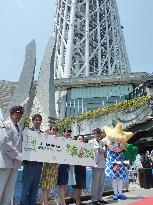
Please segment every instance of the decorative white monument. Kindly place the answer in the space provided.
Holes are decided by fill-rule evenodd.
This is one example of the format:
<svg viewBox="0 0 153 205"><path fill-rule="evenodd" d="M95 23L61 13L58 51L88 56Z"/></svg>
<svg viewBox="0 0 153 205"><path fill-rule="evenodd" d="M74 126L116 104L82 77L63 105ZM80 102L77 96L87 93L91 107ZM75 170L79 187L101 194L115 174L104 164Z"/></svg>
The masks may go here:
<svg viewBox="0 0 153 205"><path fill-rule="evenodd" d="M13 96L10 101L8 106L7 110L4 115L4 119L7 119L9 116L9 108L13 107L11 106L22 105L26 110L27 117L30 113L30 111L31 109L29 105L30 101L30 97L32 97L32 89L34 78L35 69L36 59L36 45L35 40L32 40L26 47L25 60L22 71L20 77L19 81L14 92Z"/></svg>

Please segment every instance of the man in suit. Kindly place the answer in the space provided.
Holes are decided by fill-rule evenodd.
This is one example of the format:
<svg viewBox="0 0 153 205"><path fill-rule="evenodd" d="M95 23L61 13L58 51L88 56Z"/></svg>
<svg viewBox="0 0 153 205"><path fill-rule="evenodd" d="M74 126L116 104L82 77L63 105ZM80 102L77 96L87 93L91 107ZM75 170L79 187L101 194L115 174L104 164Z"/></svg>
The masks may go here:
<svg viewBox="0 0 153 205"><path fill-rule="evenodd" d="M22 106L15 106L10 109L10 118L4 122L3 122L1 127L0 130L0 205L9 205L10 203L17 176L18 168L20 168L22 159L21 150L21 143L22 139L21 138L21 134L17 123L21 120L24 110Z"/></svg>
<svg viewBox="0 0 153 205"><path fill-rule="evenodd" d="M93 204L101 204L99 203L107 204L107 202L103 200L102 195L104 190L104 186L105 170L105 151L106 153L105 147L102 143L101 139L100 141L101 135L101 130L98 128L97 128L93 130L94 138L91 140L89 140L90 145L91 144L93 144L95 153L96 161L96 167L93 167L92 170L92 180L91 191L91 195L92 199L91 199Z"/></svg>
<svg viewBox="0 0 153 205"><path fill-rule="evenodd" d="M36 203L37 196L38 192L40 178L42 170L43 162L31 161L24 160L23 163L23 170L22 183L22 187L21 196L20 205L35 205ZM30 130L35 131L40 134L43 133L40 129L40 128L42 121L42 117L40 114L36 114L32 116L32 120L33 126Z"/></svg>

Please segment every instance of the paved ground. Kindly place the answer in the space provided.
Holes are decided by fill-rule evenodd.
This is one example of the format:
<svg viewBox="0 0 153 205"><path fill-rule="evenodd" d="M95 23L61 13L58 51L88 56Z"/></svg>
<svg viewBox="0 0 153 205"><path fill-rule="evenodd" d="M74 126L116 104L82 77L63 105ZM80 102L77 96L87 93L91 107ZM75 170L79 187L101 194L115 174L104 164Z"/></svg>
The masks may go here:
<svg viewBox="0 0 153 205"><path fill-rule="evenodd" d="M153 197L153 188L151 189L146 189L140 188L139 184L135 183L131 182L133 183L130 183L128 192L125 192L126 197L127 195L127 200L122 201L124 200L113 201L112 199L112 195L107 196L103 197L105 201L106 200L107 201L109 205L116 205L114 204L121 205L128 205L135 202L143 199L147 197ZM83 204L86 205L93 205L91 201L89 200L87 201L83 201ZM57 202L50 201L50 205L57 205ZM69 204L72 205L76 205L73 203ZM40 205L43 203L37 203ZM101 205L103 205L102 203ZM145 205L147 205L146 203Z"/></svg>
<svg viewBox="0 0 153 205"><path fill-rule="evenodd" d="M129 191L125 193L128 198L126 198L128 199L124 201L122 200L118 200L117 202L112 200L112 196L105 196L104 198L108 203L109 204L116 205L114 204L121 205L129 205L129 204L137 201L140 200L144 199L146 197L153 197L153 188L151 189L146 189L140 188L140 186L139 185L134 183L130 183L129 190ZM90 202L92 201L85 201L87 202L82 202L89 205L94 205Z"/></svg>

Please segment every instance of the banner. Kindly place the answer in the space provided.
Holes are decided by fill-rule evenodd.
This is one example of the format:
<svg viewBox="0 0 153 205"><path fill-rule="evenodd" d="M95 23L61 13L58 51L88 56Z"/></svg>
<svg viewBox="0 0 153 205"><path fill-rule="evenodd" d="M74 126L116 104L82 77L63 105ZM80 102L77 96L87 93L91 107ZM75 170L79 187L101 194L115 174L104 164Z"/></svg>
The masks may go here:
<svg viewBox="0 0 153 205"><path fill-rule="evenodd" d="M52 163L65 164L77 165L88 166L95 166L95 154L92 145L74 140L67 139L63 137L56 137L42 133L37 133L37 132L26 129L25 129L23 133L23 141L22 148L23 158L24 160L33 161Z"/></svg>

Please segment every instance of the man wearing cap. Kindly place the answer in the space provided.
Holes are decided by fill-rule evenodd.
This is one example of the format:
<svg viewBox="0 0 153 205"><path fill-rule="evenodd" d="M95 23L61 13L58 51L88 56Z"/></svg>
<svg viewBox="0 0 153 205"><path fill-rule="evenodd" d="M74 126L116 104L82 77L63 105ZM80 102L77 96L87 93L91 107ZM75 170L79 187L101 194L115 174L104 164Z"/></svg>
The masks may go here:
<svg viewBox="0 0 153 205"><path fill-rule="evenodd" d="M91 194L91 199L93 204L98 204L102 203L103 204L107 204L107 202L103 200L102 195L104 190L104 186L105 168L105 156L106 152L105 147L100 139L101 137L101 129L99 128L97 128L93 130L94 138L91 140L89 140L90 145L91 144L93 144L95 153L96 161L96 167L93 167L92 170L92 177Z"/></svg>
<svg viewBox="0 0 153 205"><path fill-rule="evenodd" d="M0 128L0 205L9 205L10 203L17 176L18 168L22 167L21 166L22 157L21 152L21 147L22 149L21 142L22 142L21 133L18 127L18 124L22 117L24 110L22 106L15 106L10 109L10 118L4 122Z"/></svg>

